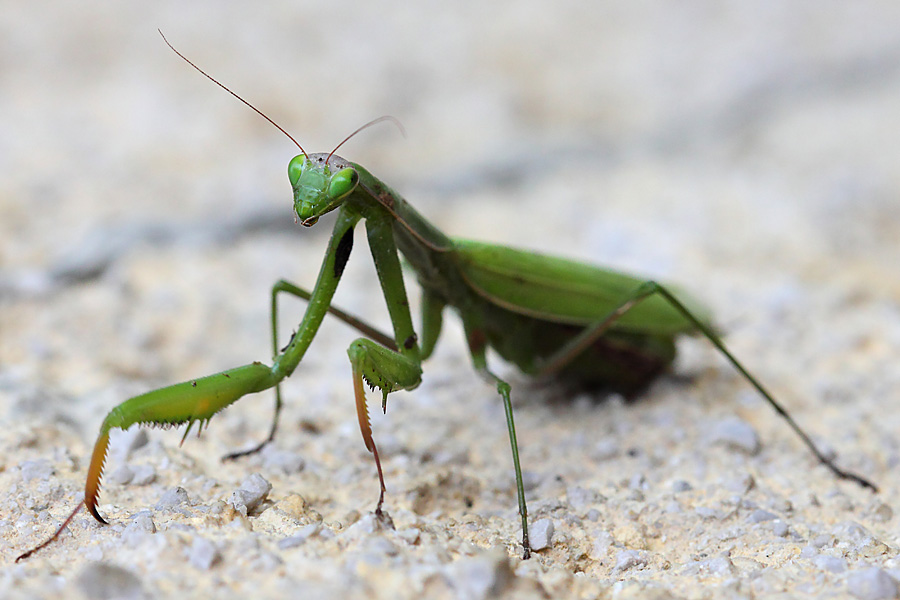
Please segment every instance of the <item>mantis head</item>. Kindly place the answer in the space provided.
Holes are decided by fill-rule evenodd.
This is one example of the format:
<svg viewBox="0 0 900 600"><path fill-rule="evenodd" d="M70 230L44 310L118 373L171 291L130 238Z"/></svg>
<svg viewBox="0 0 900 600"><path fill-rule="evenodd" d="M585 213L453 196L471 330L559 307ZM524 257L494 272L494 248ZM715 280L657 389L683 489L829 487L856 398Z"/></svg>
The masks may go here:
<svg viewBox="0 0 900 600"><path fill-rule="evenodd" d="M288 173L294 196L294 211L297 218L303 226L309 227L315 224L319 217L340 206L344 199L355 190L359 180L359 176L355 168L348 162L336 156L322 153L308 156L303 154L295 156L288 165Z"/></svg>
<svg viewBox="0 0 900 600"><path fill-rule="evenodd" d="M301 150L301 155L295 156L289 163L288 172L294 195L294 210L297 218L304 226L309 227L315 224L319 217L338 207L347 196L353 192L359 181L359 175L354 165L334 154L340 147L359 132L380 122L389 121L393 122L405 138L405 132L399 121L391 116L383 116L368 122L346 137L328 154L323 153L308 155L301 145L283 128L264 113L226 86L208 74L171 45L159 29L163 39L172 51L200 73L257 113L292 141Z"/></svg>

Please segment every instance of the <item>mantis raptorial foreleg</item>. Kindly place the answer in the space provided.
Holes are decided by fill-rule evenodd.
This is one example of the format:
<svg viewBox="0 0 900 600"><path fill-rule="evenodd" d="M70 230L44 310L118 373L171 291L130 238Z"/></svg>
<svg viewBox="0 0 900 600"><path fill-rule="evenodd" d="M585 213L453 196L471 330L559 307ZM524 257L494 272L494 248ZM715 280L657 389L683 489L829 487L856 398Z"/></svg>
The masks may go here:
<svg viewBox="0 0 900 600"><path fill-rule="evenodd" d="M307 301L313 297L311 292L283 279L275 283L271 290L271 321L273 349L273 357L277 356L280 352L278 340L278 295L283 292ZM369 338L390 349L396 350L397 346L392 338L375 327L335 306L328 306L328 313L361 332ZM250 449L233 452L223 456L223 460L232 460L261 451L266 445L274 440L283 403L279 383L275 387L275 402L273 418L269 433L263 441Z"/></svg>
<svg viewBox="0 0 900 600"><path fill-rule="evenodd" d="M413 389L419 385L422 371L419 363L398 353L383 347L368 339L360 338L352 343L348 350L348 354L352 367L355 397L360 429L367 448L374 456L380 481L380 494L375 513L380 514L385 492L385 486L382 468L376 446L373 438L367 409L364 382L373 390L376 386L382 390L382 408L386 411L387 397L389 393L398 389Z"/></svg>
<svg viewBox="0 0 900 600"><path fill-rule="evenodd" d="M727 348L713 329L706 323L697 317L667 288L654 281L647 281L638 287L633 294L602 319L587 327L565 345L539 368L539 375L550 375L558 373L587 348L596 341L617 321L641 302L654 295L659 295L691 322L694 326L763 397L797 434L819 461L840 478L850 480L877 492L877 486L860 476L842 469L820 451L811 439L767 389L745 368Z"/></svg>
<svg viewBox="0 0 900 600"><path fill-rule="evenodd" d="M201 428L215 414L244 395L275 387L296 369L324 319L352 248L353 229L362 216L356 211L341 209L338 213L328 251L325 256L314 291L309 296L309 304L297 331L270 367L257 362L209 376L155 390L128 400L112 410L104 421L92 456L85 487L85 505L94 517L105 523L96 509L110 429L126 428L134 424L171 425L200 423ZM410 389L419 384L420 372L418 351L395 247L382 241L379 245L370 243L395 330L395 340L399 340L399 354L365 341L390 354L390 358L382 358L361 371L368 381L385 390ZM367 221L370 238L382 234L384 226L379 226L375 217ZM273 290L273 307L278 292L290 290L289 286L276 286ZM281 399L276 395L276 415ZM277 338L273 337L273 347L277 350ZM372 443L369 433L367 447ZM273 323L278 319L273 312Z"/></svg>

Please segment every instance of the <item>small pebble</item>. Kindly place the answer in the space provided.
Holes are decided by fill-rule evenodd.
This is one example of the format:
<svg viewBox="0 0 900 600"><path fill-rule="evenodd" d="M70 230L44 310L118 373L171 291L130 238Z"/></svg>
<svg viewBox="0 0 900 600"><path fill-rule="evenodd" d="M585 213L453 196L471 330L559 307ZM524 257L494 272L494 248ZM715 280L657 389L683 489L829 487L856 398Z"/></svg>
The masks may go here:
<svg viewBox="0 0 900 600"><path fill-rule="evenodd" d="M592 546L591 555L595 560L603 560L606 556L609 549L615 541L609 532L601 530L594 534L594 542Z"/></svg>
<svg viewBox="0 0 900 600"><path fill-rule="evenodd" d="M527 491L531 491L539 487L544 482L544 476L540 473L522 469L522 478L524 489Z"/></svg>
<svg viewBox="0 0 900 600"><path fill-rule="evenodd" d="M408 544L410 545L414 545L419 542L420 537L421 533L419 529L414 527L411 527L397 531L397 536Z"/></svg>
<svg viewBox="0 0 900 600"><path fill-rule="evenodd" d="M252 561L250 565L254 572L260 572L267 573L273 571L282 565L283 563L280 557L269 552L263 552L257 558Z"/></svg>
<svg viewBox="0 0 900 600"><path fill-rule="evenodd" d="M695 513L699 516L705 519L722 519L724 515L723 511L710 507L700 506L695 508Z"/></svg>
<svg viewBox="0 0 900 600"><path fill-rule="evenodd" d="M131 485L141 486L150 484L154 482L156 478L155 468L151 465L137 465L131 467L133 474Z"/></svg>
<svg viewBox="0 0 900 600"><path fill-rule="evenodd" d="M188 559L191 565L200 570L208 570L221 559L221 553L217 546L211 541L199 536L194 539L189 554Z"/></svg>
<svg viewBox="0 0 900 600"><path fill-rule="evenodd" d="M897 582L884 570L880 568L875 567L850 573L847 579L848 590L851 595L860 600L886 600L896 598L898 594Z"/></svg>
<svg viewBox="0 0 900 600"><path fill-rule="evenodd" d="M484 552L473 557L461 559L447 566L444 573L447 582L456 592L456 597L477 600L501 597L512 582L514 577L506 552L495 549Z"/></svg>
<svg viewBox="0 0 900 600"><path fill-rule="evenodd" d="M399 549L393 542L382 536L374 536L366 539L364 546L364 553L380 555L381 556L395 556L399 553Z"/></svg>
<svg viewBox="0 0 900 600"><path fill-rule="evenodd" d="M181 505L185 505L189 504L189 498L185 489L181 487L176 487L166 491L160 499L156 506L157 509L171 509Z"/></svg>
<svg viewBox="0 0 900 600"><path fill-rule="evenodd" d="M150 515L149 511L140 511L125 528L122 533L121 538L125 545L132 548L136 548L140 546L153 536L156 531L156 527ZM164 537L162 543L165 544Z"/></svg>
<svg viewBox="0 0 900 600"><path fill-rule="evenodd" d="M340 532L340 537L346 543L360 543L379 532L389 531L393 531L394 527L389 515L385 511L380 518L373 513L368 513L362 516L357 522ZM321 533L331 531L326 529Z"/></svg>
<svg viewBox="0 0 900 600"><path fill-rule="evenodd" d="M608 460L617 457L621 451L618 442L613 439L605 439L597 443L590 455L593 460L598 461Z"/></svg>
<svg viewBox="0 0 900 600"><path fill-rule="evenodd" d="M613 571L619 573L637 567L647 566L648 562L645 552L634 550L623 550L618 552L616 559L616 565Z"/></svg>
<svg viewBox="0 0 900 600"><path fill-rule="evenodd" d="M806 545L801 551L799 557L805 559L810 560L814 560L818 555L818 551L811 545Z"/></svg>
<svg viewBox="0 0 900 600"><path fill-rule="evenodd" d="M755 509L746 519L751 523L758 523L777 519L779 517L773 513L766 511L762 509Z"/></svg>
<svg viewBox="0 0 900 600"><path fill-rule="evenodd" d="M777 518L772 525L772 530L773 534L779 537L783 537L787 536L789 532L789 528L788 524L783 521Z"/></svg>
<svg viewBox="0 0 900 600"><path fill-rule="evenodd" d="M580 511L599 501L600 496L595 490L591 490L578 486L569 486L566 491L566 499L568 504L575 510Z"/></svg>
<svg viewBox="0 0 900 600"><path fill-rule="evenodd" d="M717 444L723 444L743 452L750 455L755 455L759 453L761 446L759 438L752 426L747 422L736 417L720 421L712 426L710 437L711 442Z"/></svg>
<svg viewBox="0 0 900 600"><path fill-rule="evenodd" d="M734 576L737 572L737 570L731 559L725 556L721 556L710 560L705 564L710 575L723 577L730 576Z"/></svg>
<svg viewBox="0 0 900 600"><path fill-rule="evenodd" d="M891 507L884 503L879 503L872 512L872 520L876 522L883 523L889 521L893 518L893 511Z"/></svg>
<svg viewBox="0 0 900 600"><path fill-rule="evenodd" d="M536 551L551 547L552 539L554 532L554 526L552 520L544 518L534 522L529 529L531 548Z"/></svg>
<svg viewBox="0 0 900 600"><path fill-rule="evenodd" d="M265 499L273 486L258 473L253 473L243 481L239 489L232 493L230 502L237 511L246 516L260 505Z"/></svg>
<svg viewBox="0 0 900 600"><path fill-rule="evenodd" d="M320 532L321 524L317 523L311 523L300 528L300 530L294 535L281 539L277 544L278 548L282 550L299 546L305 543L308 539Z"/></svg>
<svg viewBox="0 0 900 600"><path fill-rule="evenodd" d="M630 490L647 490L649 486L647 485L647 481L645 477L642 473L636 473L631 476L628 486Z"/></svg>
<svg viewBox="0 0 900 600"><path fill-rule="evenodd" d="M670 514L678 514L683 512L682 506L676 501L672 500L666 504L664 508L664 512Z"/></svg>
<svg viewBox="0 0 900 600"><path fill-rule="evenodd" d="M126 527L133 527L138 530L151 533L155 533L157 530L154 522L149 511L141 511L133 517L132 522Z"/></svg>
<svg viewBox="0 0 900 600"><path fill-rule="evenodd" d="M738 494L744 494L752 489L755 485L755 479L748 473L743 473L743 474L735 478L727 480L724 485L726 489L727 489Z"/></svg>
<svg viewBox="0 0 900 600"><path fill-rule="evenodd" d="M686 492L693 489L691 485L687 481L681 480L676 480L672 482L671 487L672 491L676 493Z"/></svg>
<svg viewBox="0 0 900 600"><path fill-rule="evenodd" d="M145 598L140 579L130 571L120 567L104 563L91 563L78 575L77 584L86 598L101 600L138 600Z"/></svg>
<svg viewBox="0 0 900 600"><path fill-rule="evenodd" d="M107 479L110 483L118 485L126 485L132 481L134 474L131 468L127 465L120 465L107 476Z"/></svg>
<svg viewBox="0 0 900 600"><path fill-rule="evenodd" d="M847 569L847 561L843 558L834 556L820 555L813 558L813 564L818 568L822 570L837 574L845 572Z"/></svg>
<svg viewBox="0 0 900 600"><path fill-rule="evenodd" d="M53 467L49 460L43 459L33 460L23 461L19 466L20 473L23 481L28 482L35 480L48 481L53 472Z"/></svg>

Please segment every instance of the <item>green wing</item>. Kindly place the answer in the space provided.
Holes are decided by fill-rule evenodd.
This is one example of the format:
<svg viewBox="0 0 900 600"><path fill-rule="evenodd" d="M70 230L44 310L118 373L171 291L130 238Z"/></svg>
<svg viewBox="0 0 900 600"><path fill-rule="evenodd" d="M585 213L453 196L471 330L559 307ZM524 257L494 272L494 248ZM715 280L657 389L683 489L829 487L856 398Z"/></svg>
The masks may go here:
<svg viewBox="0 0 900 600"><path fill-rule="evenodd" d="M584 325L598 321L629 299L646 279L569 260L487 243L454 239L460 268L465 279L478 294L511 311L550 321ZM642 301L615 323L614 330L667 335L692 332L696 328L662 296L654 295ZM710 324L709 310L676 287L665 285L700 321Z"/></svg>

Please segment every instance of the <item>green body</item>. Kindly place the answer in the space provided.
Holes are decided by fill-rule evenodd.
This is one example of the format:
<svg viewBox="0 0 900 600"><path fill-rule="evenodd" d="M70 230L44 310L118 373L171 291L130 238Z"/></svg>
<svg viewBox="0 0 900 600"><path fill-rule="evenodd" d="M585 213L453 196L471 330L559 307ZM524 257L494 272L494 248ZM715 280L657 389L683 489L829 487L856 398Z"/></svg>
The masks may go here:
<svg viewBox="0 0 900 600"><path fill-rule="evenodd" d="M110 430L135 424L203 426L215 414L244 395L275 387L276 413L268 439L252 450L230 456L234 457L258 450L274 437L281 403L279 383L298 367L328 311L354 326L365 334L348 347L360 430L367 448L374 454L381 490L376 511L380 516L385 487L379 456L369 424L365 385L381 390L384 408L390 391L415 389L421 381L421 364L432 352L440 334L444 307L451 306L462 319L474 368L495 386L504 404L511 446L526 558L529 554L527 512L509 386L488 369L486 352L489 347L528 374L563 377L606 387L627 394L636 392L669 366L675 355L675 338L681 334L702 333L786 419L823 463L838 475L874 488L860 477L842 471L820 453L772 397L727 350L713 330L707 311L685 295L650 281L572 261L484 243L451 239L428 222L395 192L361 167L334 155L295 156L287 169L294 192L294 209L298 220L307 228L332 209L337 211L333 232L315 287L309 292L282 280L272 288L273 365L258 362L142 394L115 407L104 420L94 450L85 487L85 506L102 523L97 503ZM368 243L393 326L392 334L386 335L331 306L331 301L353 247L353 228L365 220ZM278 294L287 293L308 300L307 310L289 344L281 351L277 336ZM401 252L415 272L423 294L422 323L417 336L411 315L399 258Z"/></svg>
<svg viewBox="0 0 900 600"><path fill-rule="evenodd" d="M360 188L374 192L373 196L386 192L392 200L388 209L395 219L393 229L397 247L414 270L424 296L426 312L448 304L458 312L471 336L477 337L526 374L540 375L544 362L561 351L580 332L602 320L628 300L647 280L565 259L487 243L448 238L420 215L413 207L357 164L351 165L360 173ZM675 358L674 336L697 331L693 323L663 297L655 296L646 299L613 323L600 337L558 372L562 376L629 395L642 389ZM424 356L429 356L440 330L424 318L422 331ZM708 312L683 294L677 294L706 323Z"/></svg>

